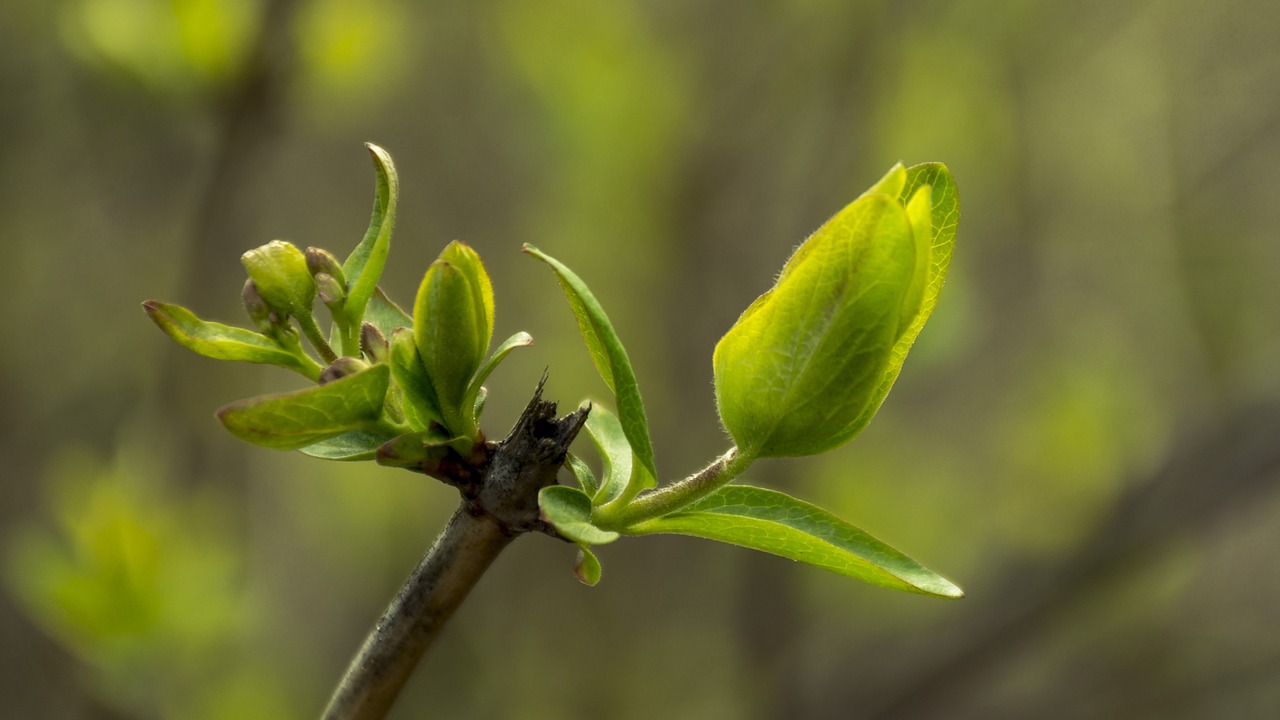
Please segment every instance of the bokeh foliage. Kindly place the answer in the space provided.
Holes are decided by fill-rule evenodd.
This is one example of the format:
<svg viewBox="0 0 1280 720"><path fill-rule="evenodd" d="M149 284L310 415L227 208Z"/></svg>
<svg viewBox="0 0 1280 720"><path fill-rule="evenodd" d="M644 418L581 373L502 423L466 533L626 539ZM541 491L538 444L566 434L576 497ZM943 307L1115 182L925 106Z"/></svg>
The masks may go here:
<svg viewBox="0 0 1280 720"><path fill-rule="evenodd" d="M293 381L277 368L225 368L171 347L136 310L144 297L169 297L222 322L238 321L239 254L279 236L303 246L352 247L368 221L368 168L357 144L371 140L393 151L404 183L388 289L405 298L445 243L460 238L480 251L495 282L498 338L526 328L537 342L493 377L486 432L503 433L546 366L549 398L607 397L554 283L517 250L531 241L592 280L640 375L662 477L693 471L725 443L715 417L710 350L800 241L896 161L945 160L965 192L965 220L943 299L876 421L852 444L829 456L755 466L743 481L792 490L967 581L963 604L931 604L694 540L665 538L601 548L610 573L594 590L572 581L559 543L523 541L496 565L421 669L400 714L457 717L835 717L855 705L901 717L1274 717L1280 697L1280 585L1272 550L1280 542L1274 454L1280 354L1280 204L1276 203L1280 9L1265 3L779 2L411 2L10 0L0 14L0 235L8 269L0 304L9 342L0 358L0 515L6 584L0 596L0 694L17 717L303 717L316 714L351 651L454 504L451 491L408 474L240 449L210 415L224 402ZM1131 505L1169 467L1194 469L1189 496L1164 491ZM895 703L927 696L946 707ZM1007 623L1028 606L1036 622ZM1249 469L1254 485L1228 482Z"/></svg>

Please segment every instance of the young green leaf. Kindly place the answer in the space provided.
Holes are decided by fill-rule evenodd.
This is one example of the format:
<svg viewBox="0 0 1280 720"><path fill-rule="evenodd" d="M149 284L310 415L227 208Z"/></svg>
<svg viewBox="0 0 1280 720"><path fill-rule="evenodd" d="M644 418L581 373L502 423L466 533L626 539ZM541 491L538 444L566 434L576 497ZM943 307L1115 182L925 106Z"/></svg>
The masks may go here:
<svg viewBox="0 0 1280 720"><path fill-rule="evenodd" d="M475 431L471 405L466 402L468 386L481 364L488 341L483 339L484 319L481 315L482 303L477 300L480 289L473 286L466 272L445 260L436 259L426 272L418 292L414 308L414 338L420 360L433 389L447 427L455 434L473 436Z"/></svg>
<svg viewBox="0 0 1280 720"><path fill-rule="evenodd" d="M888 588L947 598L962 598L963 591L946 579L856 527L817 507L773 490L739 485L729 485L673 514L628 528L625 533L638 535L668 533L707 538L767 552Z"/></svg>
<svg viewBox="0 0 1280 720"><path fill-rule="evenodd" d="M534 339L528 333L521 331L511 336L501 344L475 373L469 384L461 408L473 407L473 421L478 422L483 405L481 398L484 383L492 372L514 348L531 345Z"/></svg>
<svg viewBox="0 0 1280 720"><path fill-rule="evenodd" d="M633 472L633 453L618 418L602 405L593 403L585 424L585 429L596 447L602 460L602 477L599 489L593 494L593 504L601 505L617 497L625 490Z"/></svg>
<svg viewBox="0 0 1280 720"><path fill-rule="evenodd" d="M598 528L591 521L592 506L590 498L581 490L561 485L552 485L542 489L539 493L539 506L542 518L555 527L558 532L566 538L581 545L592 545L609 543L619 538L619 533Z"/></svg>
<svg viewBox="0 0 1280 720"><path fill-rule="evenodd" d="M588 586L595 586L600 581L602 573L601 564L596 556L587 545L579 545L579 552L575 563L574 574L579 581Z"/></svg>
<svg viewBox="0 0 1280 720"><path fill-rule="evenodd" d="M321 459L340 461L358 461L374 459L377 449L394 436L384 433L365 431L350 431L299 449L301 453Z"/></svg>
<svg viewBox="0 0 1280 720"><path fill-rule="evenodd" d="M637 490L653 487L656 483L657 474L647 421L637 382L627 354L616 332L600 304L583 281L564 264L526 243L523 251L548 264L556 275L566 295L595 366L615 396L620 423L639 465L635 480Z"/></svg>
<svg viewBox="0 0 1280 720"><path fill-rule="evenodd" d="M571 453L566 454L565 466L570 470L579 484L582 490L590 496L595 494L598 487L598 482L593 471L582 459Z"/></svg>
<svg viewBox="0 0 1280 720"><path fill-rule="evenodd" d="M388 440L376 450L376 461L380 466L420 469L433 461L437 462L449 455L459 438L452 438L436 429L406 434Z"/></svg>
<svg viewBox="0 0 1280 720"><path fill-rule="evenodd" d="M913 315L921 297L915 281L918 261L914 235L904 207L896 198L874 193L854 201L815 232L789 259L774 287L756 300L718 343L714 355L716 396L723 424L745 456L793 456L820 453L845 443L855 432L854 426L884 376L892 350L903 331L903 314Z"/></svg>
<svg viewBox="0 0 1280 720"><path fill-rule="evenodd" d="M377 175L374 206L366 234L344 263L343 272L349 284L346 302L344 308L349 326L358 328L363 320L365 309L379 282L389 251L390 240L394 225L399 186L397 173L390 155L380 147L366 142L367 148L371 154Z"/></svg>
<svg viewBox="0 0 1280 720"><path fill-rule="evenodd" d="M478 254L469 246L459 241L452 241L444 248L438 259L448 263L458 270L467 281L470 288L470 297L475 306L473 311L477 329L474 340L478 356L483 357L491 343L494 323L494 295L490 278Z"/></svg>
<svg viewBox="0 0 1280 720"><path fill-rule="evenodd" d="M233 403L219 410L217 416L232 434L252 444L279 449L299 449L351 431L374 430L380 419L390 380L388 367L384 365L375 365L363 371L326 384L290 393L263 396Z"/></svg>
<svg viewBox="0 0 1280 720"><path fill-rule="evenodd" d="M444 425L444 419L437 398L420 360L412 331L408 328L399 328L389 338L390 346L389 363L392 375L400 392L406 419L414 430L427 431L433 423Z"/></svg>
<svg viewBox="0 0 1280 720"><path fill-rule="evenodd" d="M218 360L226 360L275 365L296 371L315 381L318 377L321 367L306 356L288 352L266 336L243 329L202 320L184 307L152 300L142 304L152 321L178 344L203 356Z"/></svg>
<svg viewBox="0 0 1280 720"><path fill-rule="evenodd" d="M907 203L914 232L924 232L925 238L917 241L927 247L929 261L926 266L923 295L918 312L911 317L905 331L895 344L884 374L870 402L851 429L855 434L868 424L883 402L897 378L909 351L935 307L951 261L959 216L958 190L946 166L940 163L928 163L914 166L907 171L906 180L899 198ZM921 206L922 202L928 202L928 212Z"/></svg>

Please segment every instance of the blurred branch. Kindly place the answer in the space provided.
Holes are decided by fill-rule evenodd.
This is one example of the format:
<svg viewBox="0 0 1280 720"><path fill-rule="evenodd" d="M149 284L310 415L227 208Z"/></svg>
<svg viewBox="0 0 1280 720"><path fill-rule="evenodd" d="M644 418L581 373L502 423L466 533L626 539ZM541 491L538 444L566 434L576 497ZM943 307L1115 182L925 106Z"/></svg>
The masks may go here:
<svg viewBox="0 0 1280 720"><path fill-rule="evenodd" d="M462 488L463 503L374 627L341 680L323 716L327 720L375 720L385 717L414 668L452 615L499 554L520 534L546 529L538 509L538 492L553 483L570 446L587 418L588 407L555 420L556 404L541 400L542 382L531 401L505 441L490 448L491 452L477 477L456 483Z"/></svg>
<svg viewBox="0 0 1280 720"><path fill-rule="evenodd" d="M1191 533L1201 533L1230 516L1230 512L1274 489L1280 466L1280 403L1272 402L1235 413L1194 438L1180 444L1153 476L1130 487L1090 540L1053 569L1013 568L988 596L1003 599L984 605L954 623L959 630L948 639L931 642L918 661L906 665L924 669L894 682L836 688L827 702L834 707L862 706L874 709L866 717L901 718L926 715L981 685L980 678L1011 659L1031 637L1044 631L1056 618L1094 596L1152 552Z"/></svg>

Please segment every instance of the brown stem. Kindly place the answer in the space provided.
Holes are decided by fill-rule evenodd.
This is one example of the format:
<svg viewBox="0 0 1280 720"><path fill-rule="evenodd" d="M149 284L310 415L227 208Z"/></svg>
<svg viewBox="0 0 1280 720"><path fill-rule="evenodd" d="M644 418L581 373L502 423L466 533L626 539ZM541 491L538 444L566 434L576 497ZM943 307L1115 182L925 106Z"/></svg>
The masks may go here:
<svg viewBox="0 0 1280 720"><path fill-rule="evenodd" d="M507 438L488 452L475 454L482 467L462 467L450 482L460 488L463 498L461 506L388 607L349 666L332 697L323 717L327 720L377 720L385 716L417 664L450 617L500 553L521 533L548 530L538 513L537 492L554 482L569 447L586 420L587 408L556 420L556 404L541 401L542 382L538 384L536 394Z"/></svg>

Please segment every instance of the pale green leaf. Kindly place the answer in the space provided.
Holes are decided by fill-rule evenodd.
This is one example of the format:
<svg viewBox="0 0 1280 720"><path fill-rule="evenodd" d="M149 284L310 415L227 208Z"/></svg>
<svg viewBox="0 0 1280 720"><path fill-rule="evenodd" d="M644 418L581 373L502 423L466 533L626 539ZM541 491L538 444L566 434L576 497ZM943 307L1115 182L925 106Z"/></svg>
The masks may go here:
<svg viewBox="0 0 1280 720"><path fill-rule="evenodd" d="M964 592L951 582L865 532L817 507L777 491L747 486L729 485L673 514L628 528L627 534L671 533L707 538L767 552L884 587L947 598L961 598Z"/></svg>
<svg viewBox="0 0 1280 720"><path fill-rule="evenodd" d="M393 437L387 434L367 431L349 431L323 441L300 448L299 452L316 458L339 461L357 461L373 459L378 448Z"/></svg>
<svg viewBox="0 0 1280 720"><path fill-rule="evenodd" d="M619 538L619 533L598 528L591 521L592 506L590 498L581 490L561 485L552 485L542 489L539 494L539 505L542 518L556 528L558 532L566 538L576 543L590 545L609 543Z"/></svg>
<svg viewBox="0 0 1280 720"><path fill-rule="evenodd" d="M413 323L412 318L386 295L380 286L370 298L364 314L364 321L373 324L388 339L396 329L402 327L411 328Z"/></svg>
<svg viewBox="0 0 1280 720"><path fill-rule="evenodd" d="M600 374L615 395L619 420L626 437L640 465L635 480L640 490L655 486L657 476L653 450L642 400L634 373L625 349L603 309L584 282L568 268L557 260L526 243L524 251L547 264L553 270L566 294L589 352Z"/></svg>
<svg viewBox="0 0 1280 720"><path fill-rule="evenodd" d="M202 320L184 307L152 300L143 303L143 307L153 322L178 344L203 356L214 359L275 365L296 371L314 380L318 377L320 367L313 362L309 364L297 355L281 348L277 343L263 335L244 329Z"/></svg>
<svg viewBox="0 0 1280 720"><path fill-rule="evenodd" d="M601 505L618 496L625 490L633 472L633 455L629 442L617 417L602 405L593 403L585 424L585 429L597 449L602 460L602 475L600 485L593 497L593 502L597 505Z"/></svg>
<svg viewBox="0 0 1280 720"><path fill-rule="evenodd" d="M242 440L259 446L283 449L299 449L348 432L375 429L382 413L390 378L387 365L375 365L370 368L327 384L289 393L258 397L233 403L219 410L217 415L227 429Z"/></svg>

